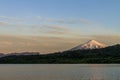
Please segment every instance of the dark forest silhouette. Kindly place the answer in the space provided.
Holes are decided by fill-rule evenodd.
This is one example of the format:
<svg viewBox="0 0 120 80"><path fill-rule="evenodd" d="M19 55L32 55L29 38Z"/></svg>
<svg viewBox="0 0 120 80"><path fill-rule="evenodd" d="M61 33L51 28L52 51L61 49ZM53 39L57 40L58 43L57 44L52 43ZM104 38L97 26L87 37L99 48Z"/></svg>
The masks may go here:
<svg viewBox="0 0 120 80"><path fill-rule="evenodd" d="M59 52L48 54L40 54L36 53L36 55L11 55L3 57L0 58L0 63L23 63L32 64L30 63L35 64L46 64L50 63L57 64L57 63L61 64L68 63L72 64L81 63L120 63L120 44L116 44L118 45L111 46L104 48L99 49L95 49L89 50L91 49L86 50L82 50L70 51ZM23 53L27 54L30 52L25 52Z"/></svg>

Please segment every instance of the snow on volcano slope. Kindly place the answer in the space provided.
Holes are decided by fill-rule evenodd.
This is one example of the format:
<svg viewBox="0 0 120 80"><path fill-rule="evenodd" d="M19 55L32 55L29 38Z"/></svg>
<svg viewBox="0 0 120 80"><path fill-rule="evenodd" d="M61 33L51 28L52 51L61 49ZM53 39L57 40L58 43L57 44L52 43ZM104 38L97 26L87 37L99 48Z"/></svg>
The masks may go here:
<svg viewBox="0 0 120 80"><path fill-rule="evenodd" d="M94 40L92 40L88 41L88 42L75 47L70 50L71 51L83 49L91 49L104 48L106 47L106 45L98 42Z"/></svg>

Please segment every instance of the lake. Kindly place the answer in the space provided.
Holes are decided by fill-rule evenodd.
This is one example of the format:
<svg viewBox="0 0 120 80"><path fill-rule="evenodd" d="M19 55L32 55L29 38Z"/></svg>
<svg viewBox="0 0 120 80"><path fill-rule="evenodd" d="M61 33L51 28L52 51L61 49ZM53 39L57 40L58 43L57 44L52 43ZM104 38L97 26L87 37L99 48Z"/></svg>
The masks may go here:
<svg viewBox="0 0 120 80"><path fill-rule="evenodd" d="M120 80L120 64L0 64L0 80Z"/></svg>

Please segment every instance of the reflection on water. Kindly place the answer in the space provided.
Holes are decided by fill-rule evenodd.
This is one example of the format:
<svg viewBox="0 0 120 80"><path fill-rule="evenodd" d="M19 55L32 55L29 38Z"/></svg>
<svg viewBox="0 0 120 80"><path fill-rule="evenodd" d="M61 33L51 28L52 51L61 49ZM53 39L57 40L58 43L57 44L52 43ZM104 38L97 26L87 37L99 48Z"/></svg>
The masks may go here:
<svg viewBox="0 0 120 80"><path fill-rule="evenodd" d="M120 80L120 65L118 64L1 64L0 67L0 80Z"/></svg>

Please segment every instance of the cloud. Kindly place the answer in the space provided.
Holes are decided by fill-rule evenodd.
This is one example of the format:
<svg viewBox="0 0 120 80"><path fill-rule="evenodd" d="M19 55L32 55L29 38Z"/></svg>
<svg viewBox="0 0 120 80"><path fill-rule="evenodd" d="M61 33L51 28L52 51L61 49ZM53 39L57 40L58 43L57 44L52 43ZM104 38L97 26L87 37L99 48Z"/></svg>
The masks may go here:
<svg viewBox="0 0 120 80"><path fill-rule="evenodd" d="M80 23L87 24L87 25L91 25L94 24L90 21L86 19L80 19Z"/></svg>
<svg viewBox="0 0 120 80"><path fill-rule="evenodd" d="M42 28L44 29L44 33L49 34L60 36L61 35L66 36L71 35L73 31L71 29L64 26L52 25L43 25Z"/></svg>
<svg viewBox="0 0 120 80"><path fill-rule="evenodd" d="M14 29L12 30L16 29L16 31L12 31L11 29L11 32L16 32L18 30L23 32L24 33L30 32L30 34L32 33L39 34L43 33L46 34L44 33L59 34L68 34L68 32L70 36L72 31L73 33L86 34L105 34L109 33L108 34L112 33L113 35L113 30L107 29L107 32L105 31L107 27L105 27L101 25L99 27L99 24L96 24L91 21L87 19L82 18L78 19L72 18L61 19L57 18L56 20L56 18L42 17L38 16L38 17L33 16L35 17L26 17L22 18L14 17L0 16L0 18L4 18L6 20L1 19L2 21L0 23L1 26L5 26L6 29L4 30L6 30L8 31L3 31L5 32L9 31L7 29L8 27L10 27ZM114 34L118 34L115 32L114 30ZM59 26L61 25L66 25L64 26ZM55 24L56 25L51 25L51 24ZM20 19L25 19L23 20ZM69 27L66 26L71 26ZM18 33L21 34L23 33ZM22 21L19 21L20 20ZM57 24L58 23L60 24ZM73 25L70 25L71 24Z"/></svg>
<svg viewBox="0 0 120 80"><path fill-rule="evenodd" d="M22 23L31 21L35 22L33 21L39 22L40 20L40 23L48 22L52 23L65 24L79 24L92 25L93 24L90 20L82 18L78 19L79 18L69 18L63 19L57 18L56 20L56 18L42 17L39 16L35 17L25 17L23 18L15 17L1 16L0 17L0 18L6 20L10 22Z"/></svg>
<svg viewBox="0 0 120 80"><path fill-rule="evenodd" d="M0 18L10 20L22 20L20 18L14 17L2 16L0 16Z"/></svg>
<svg viewBox="0 0 120 80"><path fill-rule="evenodd" d="M63 31L57 31L53 30L51 31L47 31L47 33L52 34L58 34L56 35L60 34L58 35L68 34Z"/></svg>
<svg viewBox="0 0 120 80"><path fill-rule="evenodd" d="M75 18L70 19L72 18L68 19L70 18L66 19L60 19L50 18L42 17L38 16L37 18L41 21L52 22L54 22L62 24L64 23L65 24L84 24L89 25L94 24L92 22L88 20L83 18L79 19L73 19Z"/></svg>
<svg viewBox="0 0 120 80"><path fill-rule="evenodd" d="M40 35L41 34L46 35L50 34L51 35L57 35L60 36L58 35L69 34L67 33L71 31L71 30L65 26L51 25L49 25L45 24L47 25L37 24L27 24L29 23L23 24L9 23L6 21L7 22L3 21L5 22L1 21L0 24L0 26L4 26L4 30L6 31L1 31L2 35L4 32L6 35L7 30L8 31L12 32L7 34L17 34L32 35ZM10 30L8 30L8 27L10 29ZM11 29L10 28L14 28L12 29ZM12 33L13 32L15 33Z"/></svg>
<svg viewBox="0 0 120 80"><path fill-rule="evenodd" d="M44 25L41 27L45 27L52 30L62 30L65 31L70 29L66 28L63 26L51 25Z"/></svg>
<svg viewBox="0 0 120 80"><path fill-rule="evenodd" d="M0 22L0 26L6 25L10 24L6 22L1 21L3 22Z"/></svg>

